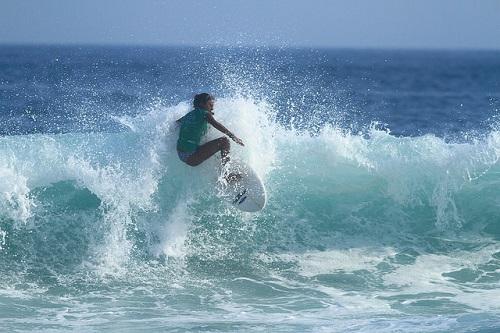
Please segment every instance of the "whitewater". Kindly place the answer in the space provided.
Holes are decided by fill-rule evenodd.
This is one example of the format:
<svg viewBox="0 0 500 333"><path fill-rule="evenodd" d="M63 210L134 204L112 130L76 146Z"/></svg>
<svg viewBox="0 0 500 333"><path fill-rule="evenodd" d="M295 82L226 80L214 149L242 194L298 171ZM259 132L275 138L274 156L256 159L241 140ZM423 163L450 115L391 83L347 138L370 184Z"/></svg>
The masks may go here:
<svg viewBox="0 0 500 333"><path fill-rule="evenodd" d="M191 99L148 98L136 114L116 113L106 117L115 130L37 131L0 136L0 331L97 332L103 331L310 332L497 332L500 328L500 229L498 208L500 203L500 134L493 117L484 131L465 130L447 137L436 133L395 134L389 126L372 119L359 127L345 126L345 118L284 117L271 95L253 95L240 86L217 97L214 117L245 141L245 147L232 144L232 154L252 166L267 185L268 205L260 213L242 213L226 203L214 189L219 158L215 157L193 169L178 160L175 149L178 132L175 121L191 109ZM216 130L210 129L207 140L221 135Z"/></svg>

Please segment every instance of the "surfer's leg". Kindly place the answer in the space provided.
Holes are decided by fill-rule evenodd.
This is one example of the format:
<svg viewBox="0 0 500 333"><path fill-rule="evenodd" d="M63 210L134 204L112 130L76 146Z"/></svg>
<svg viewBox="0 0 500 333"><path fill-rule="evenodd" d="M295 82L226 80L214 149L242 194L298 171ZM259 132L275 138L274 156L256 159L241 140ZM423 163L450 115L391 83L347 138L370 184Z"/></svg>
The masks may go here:
<svg viewBox="0 0 500 333"><path fill-rule="evenodd" d="M191 166L197 166L216 153L220 151L221 153L221 158L223 165L229 161L229 155L230 143L227 137L224 136L214 140L208 142L198 147L198 148L186 161L187 164Z"/></svg>

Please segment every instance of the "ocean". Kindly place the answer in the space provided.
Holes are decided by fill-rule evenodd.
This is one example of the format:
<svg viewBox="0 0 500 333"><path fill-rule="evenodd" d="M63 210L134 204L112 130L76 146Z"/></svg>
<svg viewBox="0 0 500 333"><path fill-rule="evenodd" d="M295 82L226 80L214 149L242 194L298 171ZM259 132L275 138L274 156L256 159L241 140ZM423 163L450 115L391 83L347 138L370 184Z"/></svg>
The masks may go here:
<svg viewBox="0 0 500 333"><path fill-rule="evenodd" d="M348 50L240 47L146 47L1 45L0 58L0 331L5 332L382 332L500 332L500 102L500 51ZM226 203L215 190L218 156L193 169L180 162L175 151L178 130L174 121L190 110L194 93L209 92L216 96L214 117L243 140L245 148L232 143L231 155L250 164L266 183L268 205L259 213L242 213ZM206 140L222 135L211 128Z"/></svg>

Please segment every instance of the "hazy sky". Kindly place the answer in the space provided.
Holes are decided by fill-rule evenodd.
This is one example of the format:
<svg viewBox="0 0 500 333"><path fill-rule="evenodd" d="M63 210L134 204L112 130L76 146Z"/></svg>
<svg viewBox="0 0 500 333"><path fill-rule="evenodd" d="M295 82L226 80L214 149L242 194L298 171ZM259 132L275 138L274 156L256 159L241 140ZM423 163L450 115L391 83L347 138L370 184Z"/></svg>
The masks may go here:
<svg viewBox="0 0 500 333"><path fill-rule="evenodd" d="M381 48L477 48L500 49L500 0L302 0L175 0L0 0L0 43L115 44L206 45L257 45Z"/></svg>

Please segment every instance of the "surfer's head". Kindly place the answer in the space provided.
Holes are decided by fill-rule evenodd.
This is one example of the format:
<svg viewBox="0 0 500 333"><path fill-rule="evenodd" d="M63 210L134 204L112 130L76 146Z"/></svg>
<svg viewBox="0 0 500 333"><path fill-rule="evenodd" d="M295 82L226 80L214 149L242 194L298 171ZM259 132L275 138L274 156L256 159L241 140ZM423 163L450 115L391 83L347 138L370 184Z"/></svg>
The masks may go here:
<svg viewBox="0 0 500 333"><path fill-rule="evenodd" d="M194 108L202 108L211 111L213 110L215 98L211 95L207 93L202 93L195 95L193 103Z"/></svg>

